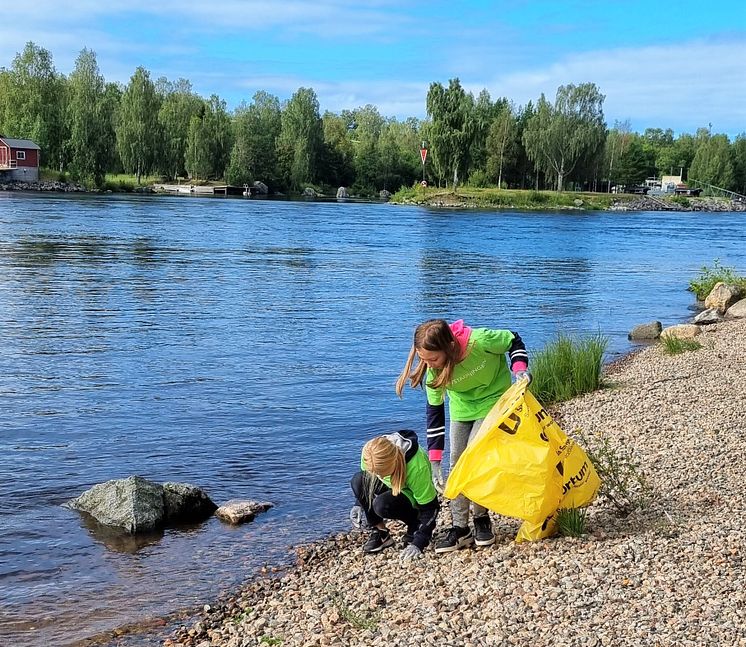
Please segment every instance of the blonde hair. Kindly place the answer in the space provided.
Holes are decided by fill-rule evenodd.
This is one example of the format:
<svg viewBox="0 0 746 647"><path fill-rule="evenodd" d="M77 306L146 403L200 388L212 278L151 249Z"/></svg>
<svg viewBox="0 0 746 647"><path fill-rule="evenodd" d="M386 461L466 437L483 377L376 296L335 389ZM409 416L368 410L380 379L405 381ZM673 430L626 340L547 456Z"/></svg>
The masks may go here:
<svg viewBox="0 0 746 647"><path fill-rule="evenodd" d="M405 365L396 383L396 393L401 398L404 387L408 379L412 388L421 387L428 368L427 364L421 360L417 354L417 350L444 352L446 359L444 369L434 370L435 378L426 385L432 388L440 388L448 385L452 378L454 368L460 358L460 348L447 322L442 319L434 319L422 323L415 329L413 343ZM415 359L419 360L413 370Z"/></svg>
<svg viewBox="0 0 746 647"><path fill-rule="evenodd" d="M364 446L362 452L363 464L366 471L378 477L390 477L391 489L395 496L401 492L406 479L406 466L404 454L398 447L384 436L379 436L367 442ZM371 479L371 487L375 487L375 480Z"/></svg>

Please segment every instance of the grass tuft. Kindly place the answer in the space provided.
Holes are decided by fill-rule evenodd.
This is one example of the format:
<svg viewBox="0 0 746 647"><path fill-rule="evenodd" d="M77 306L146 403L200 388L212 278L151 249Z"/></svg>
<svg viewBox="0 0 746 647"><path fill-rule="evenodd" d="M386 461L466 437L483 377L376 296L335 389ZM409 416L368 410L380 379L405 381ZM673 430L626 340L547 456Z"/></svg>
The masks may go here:
<svg viewBox="0 0 746 647"><path fill-rule="evenodd" d="M536 398L544 404L566 401L578 395L599 389L603 357L608 343L607 337L599 334L585 338L575 339L561 333L531 358L531 370L533 377L530 390Z"/></svg>
<svg viewBox="0 0 746 647"><path fill-rule="evenodd" d="M702 348L702 344L696 340L690 339L681 339L671 334L660 337L663 352L668 355L675 355L690 351L698 350Z"/></svg>
<svg viewBox="0 0 746 647"><path fill-rule="evenodd" d="M556 517L557 529L562 536L571 537L579 537L586 533L587 512L585 508L562 508L557 510Z"/></svg>

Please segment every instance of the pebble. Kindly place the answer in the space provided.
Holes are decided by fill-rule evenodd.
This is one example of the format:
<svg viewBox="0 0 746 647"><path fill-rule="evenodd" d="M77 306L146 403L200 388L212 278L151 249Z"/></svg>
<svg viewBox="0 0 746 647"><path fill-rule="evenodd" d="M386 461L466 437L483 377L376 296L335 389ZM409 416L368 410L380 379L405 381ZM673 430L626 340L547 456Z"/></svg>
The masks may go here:
<svg viewBox="0 0 746 647"><path fill-rule="evenodd" d="M746 572L744 565L746 494L743 475L746 455L746 319L703 328L701 349L676 356L665 356L656 344L606 368L611 386L554 407L552 413L567 433L581 428L589 440L605 435L615 448L629 452L650 486L647 505L623 517L602 496L588 510L588 534L573 540L561 538L517 545L512 542L520 521L492 515L499 542L494 547L437 556L429 549L421 561L402 570L394 548L372 557L361 554L362 534L348 533L296 549L297 566L279 575L268 571L222 603L205 606L201 617L174 631L168 644L198 647L222 645L253 646L383 645L390 647L415 645L524 646L746 645ZM447 510L438 522L441 528L449 523Z"/></svg>

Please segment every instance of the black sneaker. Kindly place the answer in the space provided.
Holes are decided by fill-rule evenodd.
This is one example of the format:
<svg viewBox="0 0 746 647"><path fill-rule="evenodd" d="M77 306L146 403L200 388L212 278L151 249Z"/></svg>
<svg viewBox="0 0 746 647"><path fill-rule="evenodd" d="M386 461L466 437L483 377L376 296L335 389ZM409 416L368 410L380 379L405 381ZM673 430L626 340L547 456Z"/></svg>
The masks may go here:
<svg viewBox="0 0 746 647"><path fill-rule="evenodd" d="M388 530L382 530L375 527L363 547L363 551L366 553L377 553L388 547L393 545L394 541Z"/></svg>
<svg viewBox="0 0 746 647"><path fill-rule="evenodd" d="M472 545L474 541L474 537L470 528L454 526L450 528L446 536L437 542L435 546L435 553L443 553L452 552Z"/></svg>
<svg viewBox="0 0 746 647"><path fill-rule="evenodd" d="M495 536L492 530L492 525L489 515L485 514L474 518L475 540L476 545L480 547L489 546L495 543Z"/></svg>

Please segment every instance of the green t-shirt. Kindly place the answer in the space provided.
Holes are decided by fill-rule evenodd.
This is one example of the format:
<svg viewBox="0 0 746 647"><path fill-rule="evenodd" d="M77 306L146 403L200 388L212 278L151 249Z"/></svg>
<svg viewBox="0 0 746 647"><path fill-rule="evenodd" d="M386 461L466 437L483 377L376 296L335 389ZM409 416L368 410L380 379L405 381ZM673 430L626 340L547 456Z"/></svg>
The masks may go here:
<svg viewBox="0 0 746 647"><path fill-rule="evenodd" d="M425 451L420 447L415 454L406 464L406 477L402 492L410 501L413 505L429 503L438 496L432 480L431 464ZM391 488L391 482L390 477L378 477L387 487ZM361 455L361 469L365 472L365 465Z"/></svg>
<svg viewBox="0 0 746 647"><path fill-rule="evenodd" d="M450 419L457 421L471 421L484 418L503 393L511 386L511 375L505 356L514 338L513 333L507 330L493 330L482 328L476 328L471 331L465 358L455 365L451 382L444 388L436 389L426 386L427 399L430 405L439 405L443 403L445 394L448 394ZM429 368L426 375L426 384L430 383L438 374Z"/></svg>

